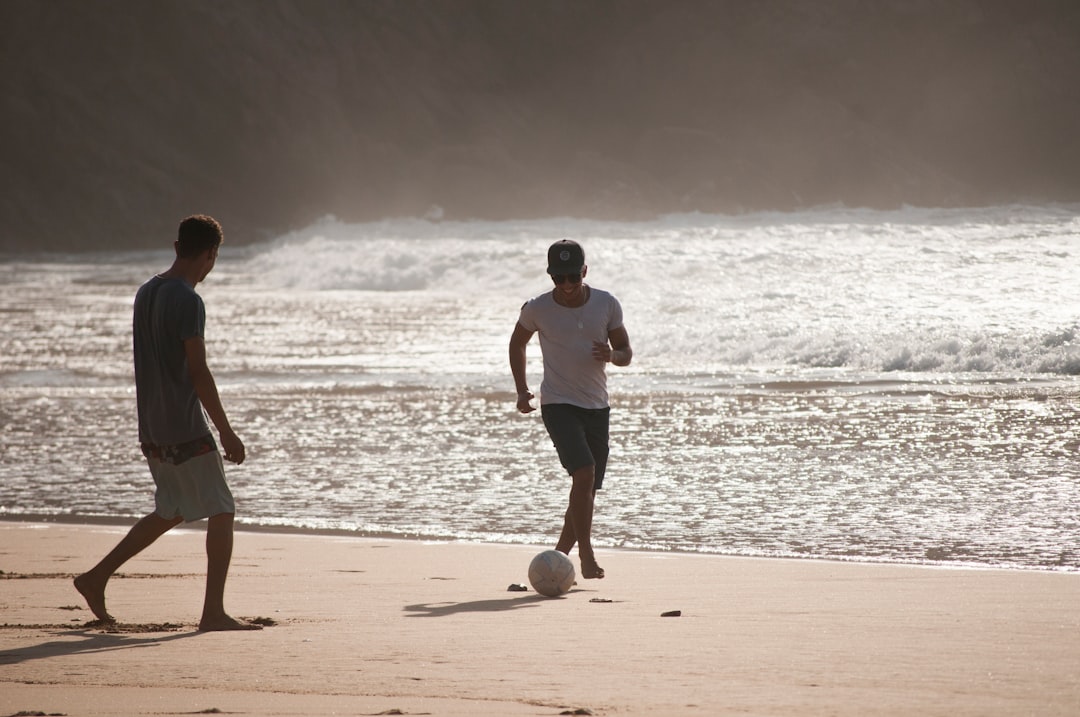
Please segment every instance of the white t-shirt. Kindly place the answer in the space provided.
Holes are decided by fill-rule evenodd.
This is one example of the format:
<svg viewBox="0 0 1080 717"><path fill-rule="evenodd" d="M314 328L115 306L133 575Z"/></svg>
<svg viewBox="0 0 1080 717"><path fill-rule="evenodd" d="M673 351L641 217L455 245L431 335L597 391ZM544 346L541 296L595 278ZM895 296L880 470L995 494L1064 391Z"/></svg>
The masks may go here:
<svg viewBox="0 0 1080 717"><path fill-rule="evenodd" d="M543 357L544 374L540 390L542 404L566 403L585 408L605 408L609 405L606 383L606 363L592 358L593 341L607 343L609 332L623 326L622 306L612 294L589 286L589 298L583 306L574 308L563 306L555 302L551 291L527 301L522 307L518 323L527 330L538 333Z"/></svg>

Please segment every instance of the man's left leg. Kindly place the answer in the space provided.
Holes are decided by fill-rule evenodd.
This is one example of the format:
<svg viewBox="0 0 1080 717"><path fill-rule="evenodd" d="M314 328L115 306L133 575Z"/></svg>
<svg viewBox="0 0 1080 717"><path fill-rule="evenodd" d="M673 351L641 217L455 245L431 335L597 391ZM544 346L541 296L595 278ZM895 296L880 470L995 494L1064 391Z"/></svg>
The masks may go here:
<svg viewBox="0 0 1080 717"><path fill-rule="evenodd" d="M564 522L564 536L570 534L577 539L578 554L580 559L582 577L587 579L604 578L604 571L596 562L591 537L594 507L594 467L590 465L574 471L572 475L573 484L571 489L567 514L569 526Z"/></svg>
<svg viewBox="0 0 1080 717"><path fill-rule="evenodd" d="M233 531L234 513L221 513L208 518L206 548L208 565L206 589L203 611L199 626L199 631L252 630L262 629L258 626L239 622L225 612L223 601L224 592L233 546Z"/></svg>

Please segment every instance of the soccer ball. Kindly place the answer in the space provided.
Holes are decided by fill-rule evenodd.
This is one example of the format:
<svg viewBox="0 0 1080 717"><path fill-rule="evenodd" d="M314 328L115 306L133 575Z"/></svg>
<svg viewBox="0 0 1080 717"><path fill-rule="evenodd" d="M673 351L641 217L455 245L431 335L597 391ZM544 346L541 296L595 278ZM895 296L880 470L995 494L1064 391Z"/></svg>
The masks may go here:
<svg viewBox="0 0 1080 717"><path fill-rule="evenodd" d="M575 580L576 576L574 566L568 557L561 552L554 550L545 550L534 557L529 566L528 575L531 585L538 593L550 597L559 596L569 591Z"/></svg>

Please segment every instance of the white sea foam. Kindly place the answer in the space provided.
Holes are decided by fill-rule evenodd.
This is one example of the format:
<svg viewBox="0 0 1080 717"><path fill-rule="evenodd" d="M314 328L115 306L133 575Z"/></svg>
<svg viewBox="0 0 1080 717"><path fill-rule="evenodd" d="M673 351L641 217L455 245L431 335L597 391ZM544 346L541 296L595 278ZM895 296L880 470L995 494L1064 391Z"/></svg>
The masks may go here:
<svg viewBox="0 0 1080 717"><path fill-rule="evenodd" d="M569 235L586 246L591 283L615 291L626 307L628 324L644 354L664 363L666 370L691 372L700 366L769 369L781 366L940 373L1073 374L1080 370L1080 356L1074 342L1078 317L1067 297L1077 278L1080 219L1070 208L997 207L978 211L912 209L890 212L838 209L799 213L740 216L679 215L638 224L574 220L492 223L433 222L414 220L347 225L330 219L256 248L244 268L268 285L287 289L426 292L436 295L470 295L485 303L527 296L545 289L544 250L551 241Z"/></svg>

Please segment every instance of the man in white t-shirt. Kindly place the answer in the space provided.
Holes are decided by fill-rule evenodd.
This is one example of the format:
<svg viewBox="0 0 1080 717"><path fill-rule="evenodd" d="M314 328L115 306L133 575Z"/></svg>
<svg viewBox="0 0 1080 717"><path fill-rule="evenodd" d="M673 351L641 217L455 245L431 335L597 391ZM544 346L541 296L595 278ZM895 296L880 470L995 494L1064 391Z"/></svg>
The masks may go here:
<svg viewBox="0 0 1080 717"><path fill-rule="evenodd" d="M608 455L609 406L606 382L606 363L627 367L633 357L619 302L613 295L583 283L587 272L583 248L572 240L559 240L548 249L548 271L555 285L553 290L525 302L509 343L509 360L517 391L517 408L522 414L535 410L526 377L526 347L534 333L539 333L544 372L540 389L542 418L563 466L573 480L563 527L556 549L566 554L577 544L583 578L604 578L604 570L597 564L591 540L595 492L602 487Z"/></svg>

